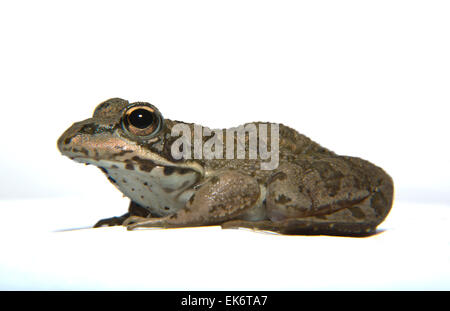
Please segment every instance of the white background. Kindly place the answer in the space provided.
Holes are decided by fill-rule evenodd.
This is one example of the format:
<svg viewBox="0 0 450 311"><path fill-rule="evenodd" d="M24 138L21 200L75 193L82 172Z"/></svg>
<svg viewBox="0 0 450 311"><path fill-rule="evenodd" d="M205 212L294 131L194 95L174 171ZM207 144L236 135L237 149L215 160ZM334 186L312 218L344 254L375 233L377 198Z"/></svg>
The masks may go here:
<svg viewBox="0 0 450 311"><path fill-rule="evenodd" d="M0 269L0 289L381 289L450 289L448 216L450 212L450 145L447 138L450 131L448 108L450 101L450 4L445 1L239 1L5 1L0 3L0 84L1 96L0 211L2 215ZM215 128L225 128L253 121L279 122L290 126L337 153L362 157L382 167L393 177L396 188L396 202L382 233L369 239L318 237L285 237L242 231L231 231L212 228L127 232L121 228L91 229L57 233L53 230L93 225L99 218L123 214L128 203L96 168L81 166L60 155L56 148L56 139L72 123L89 117L97 104L111 97L120 97L133 101L148 101L157 106L166 118L196 123ZM114 270L127 272L114 277L108 274ZM402 244L406 250L394 254Z"/></svg>

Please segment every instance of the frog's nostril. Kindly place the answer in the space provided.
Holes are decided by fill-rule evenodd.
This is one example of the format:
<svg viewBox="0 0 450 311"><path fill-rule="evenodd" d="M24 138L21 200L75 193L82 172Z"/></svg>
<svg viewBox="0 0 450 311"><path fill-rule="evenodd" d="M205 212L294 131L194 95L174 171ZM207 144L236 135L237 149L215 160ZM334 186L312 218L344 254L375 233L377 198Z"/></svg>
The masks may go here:
<svg viewBox="0 0 450 311"><path fill-rule="evenodd" d="M63 143L64 145L68 145L71 141L73 137L68 137L64 139Z"/></svg>

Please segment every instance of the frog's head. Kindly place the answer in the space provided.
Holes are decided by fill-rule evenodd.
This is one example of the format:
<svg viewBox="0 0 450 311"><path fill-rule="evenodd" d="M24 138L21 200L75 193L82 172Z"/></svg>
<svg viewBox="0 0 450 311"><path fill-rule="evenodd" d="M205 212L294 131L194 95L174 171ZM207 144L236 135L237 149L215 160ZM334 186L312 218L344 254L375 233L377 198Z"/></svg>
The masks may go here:
<svg viewBox="0 0 450 311"><path fill-rule="evenodd" d="M171 154L171 147L176 138L171 135L171 129L177 122L164 119L158 109L151 104L142 102L130 103L124 99L114 98L99 104L94 112L93 117L83 121L75 123L61 135L57 143L58 147L62 154L78 162L96 165L106 174L109 180L113 183L128 197L133 201L149 209L157 215L163 215L173 212L172 210L189 197L181 194L187 189L197 182L204 173L202 166L196 161L181 159L175 160Z"/></svg>
<svg viewBox="0 0 450 311"><path fill-rule="evenodd" d="M119 98L113 98L102 103L97 106L91 118L74 124L62 134L57 143L58 147L62 154L78 162L93 164L102 168L113 167L118 167L130 170L136 169L145 172L150 172L155 166L194 170L202 174L202 168L198 163L187 160L175 160L171 155L171 145L174 140L170 132L173 121L165 121L158 109L149 103L141 102L131 103Z"/></svg>

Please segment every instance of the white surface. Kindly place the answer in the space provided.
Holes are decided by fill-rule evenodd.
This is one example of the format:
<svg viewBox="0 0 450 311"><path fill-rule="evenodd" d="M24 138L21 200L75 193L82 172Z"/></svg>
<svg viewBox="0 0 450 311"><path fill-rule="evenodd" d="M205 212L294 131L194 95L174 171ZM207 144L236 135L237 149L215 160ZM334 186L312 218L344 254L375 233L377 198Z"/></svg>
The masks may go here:
<svg viewBox="0 0 450 311"><path fill-rule="evenodd" d="M449 206L408 204L397 201L387 220L378 228L384 231L372 237L356 238L317 236L287 236L253 232L249 230L223 230L217 227L178 229L151 229L131 231L118 227L55 232L57 230L90 225L103 213L112 216L110 211L120 207L118 202L87 200L37 200L33 201L3 201L0 205L0 214L3 220L0 232L2 239L0 262L0 289L103 290L115 289L122 290L136 289L147 290L322 290L450 290L450 210Z"/></svg>

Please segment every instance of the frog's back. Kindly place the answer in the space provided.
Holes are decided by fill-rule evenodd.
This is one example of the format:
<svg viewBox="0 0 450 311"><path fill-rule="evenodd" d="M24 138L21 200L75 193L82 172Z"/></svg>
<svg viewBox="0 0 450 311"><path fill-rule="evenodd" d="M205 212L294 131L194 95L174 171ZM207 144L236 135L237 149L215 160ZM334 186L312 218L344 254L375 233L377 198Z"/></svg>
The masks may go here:
<svg viewBox="0 0 450 311"><path fill-rule="evenodd" d="M278 124L279 128L279 145L280 159L281 161L285 160L290 161L294 160L298 158L303 158L309 156L313 157L330 156L336 156L335 153L323 147L306 136L289 127L282 124Z"/></svg>
<svg viewBox="0 0 450 311"><path fill-rule="evenodd" d="M271 136L271 126L278 126L278 154L279 166L283 163L295 163L306 158L312 158L333 157L337 156L335 153L323 147L306 136L287 126L281 124L262 122L255 122L242 125L244 128L249 125L255 125L258 129L260 125L267 125L266 138L269 146L267 150L271 150L274 141ZM238 170L245 172L250 175L257 178L260 183L265 183L269 177L273 174L273 170L261 170L261 162L266 162L269 160L262 160L259 154L256 160L248 158L250 145L247 135L245 143L245 149L246 159L225 159L227 158L220 159L200 160L201 164L205 167L206 171L212 172L225 169ZM238 143L238 137L233 135L235 151ZM227 143L224 143L224 154L226 154Z"/></svg>

